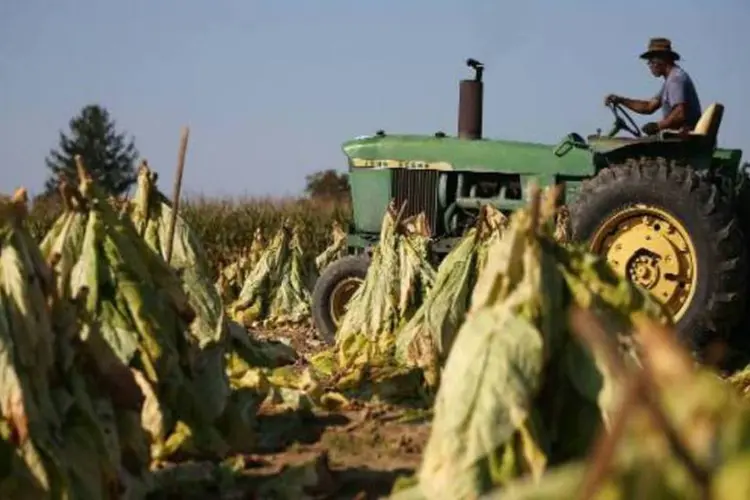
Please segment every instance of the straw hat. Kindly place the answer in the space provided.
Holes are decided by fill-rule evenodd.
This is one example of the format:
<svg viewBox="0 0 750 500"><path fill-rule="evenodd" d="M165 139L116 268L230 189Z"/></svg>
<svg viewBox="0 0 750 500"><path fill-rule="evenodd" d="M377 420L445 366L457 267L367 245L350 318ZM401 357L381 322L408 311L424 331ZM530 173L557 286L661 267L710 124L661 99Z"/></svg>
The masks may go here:
<svg viewBox="0 0 750 500"><path fill-rule="evenodd" d="M672 50L671 41L666 38L650 38L647 51L641 54L639 58L648 59L652 57L667 54L671 55L674 59L676 61L680 59L680 55Z"/></svg>

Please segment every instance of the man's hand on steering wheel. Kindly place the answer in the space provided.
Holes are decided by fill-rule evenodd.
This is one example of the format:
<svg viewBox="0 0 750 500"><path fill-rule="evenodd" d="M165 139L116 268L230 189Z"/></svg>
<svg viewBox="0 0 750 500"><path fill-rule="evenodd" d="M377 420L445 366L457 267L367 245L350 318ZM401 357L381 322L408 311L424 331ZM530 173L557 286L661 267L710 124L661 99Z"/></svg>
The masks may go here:
<svg viewBox="0 0 750 500"><path fill-rule="evenodd" d="M621 129L624 129L637 138L640 138L642 135L641 131L630 115L625 110L621 105L625 100L623 97L612 94L605 97L605 105L610 108L615 118L614 131L613 135Z"/></svg>
<svg viewBox="0 0 750 500"><path fill-rule="evenodd" d="M614 94L609 94L605 97L604 102L605 106L608 106L620 104L624 101L624 98L618 95Z"/></svg>

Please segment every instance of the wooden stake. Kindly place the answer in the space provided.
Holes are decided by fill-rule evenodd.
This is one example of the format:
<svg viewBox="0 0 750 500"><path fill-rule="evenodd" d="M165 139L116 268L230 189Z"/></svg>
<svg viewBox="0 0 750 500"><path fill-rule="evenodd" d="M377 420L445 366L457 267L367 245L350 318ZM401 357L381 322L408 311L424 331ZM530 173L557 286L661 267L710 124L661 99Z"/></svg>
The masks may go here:
<svg viewBox="0 0 750 500"><path fill-rule="evenodd" d="M532 180L528 185L528 193L529 191L528 201L529 213L531 221L531 234L536 234L538 226L540 209L541 197L540 189L536 181Z"/></svg>
<svg viewBox="0 0 750 500"><path fill-rule="evenodd" d="M182 130L179 150L178 155L178 161L173 192L172 207L172 212L169 225L168 238L166 244L165 255L166 261L169 265L171 259L175 228L179 207L179 201L186 154L187 146L189 135L189 127L183 127Z"/></svg>
<svg viewBox="0 0 750 500"><path fill-rule="evenodd" d="M76 163L77 171L79 178L79 182L82 184L90 177L86 169L82 156L78 153L74 158Z"/></svg>

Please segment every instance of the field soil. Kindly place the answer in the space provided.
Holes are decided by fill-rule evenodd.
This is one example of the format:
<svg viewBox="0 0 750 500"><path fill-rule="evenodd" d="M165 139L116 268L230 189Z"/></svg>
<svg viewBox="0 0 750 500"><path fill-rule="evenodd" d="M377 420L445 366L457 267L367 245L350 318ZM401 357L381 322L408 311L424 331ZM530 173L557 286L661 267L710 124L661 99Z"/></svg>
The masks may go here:
<svg viewBox="0 0 750 500"><path fill-rule="evenodd" d="M259 416L263 444L254 457L255 463L245 474L259 486L266 480L273 480L286 468L307 463L316 463L317 484L305 489L315 498L346 499L370 499L388 495L399 475L410 475L417 469L421 459L421 452L429 434L429 424L423 421L403 421L404 417L410 417L404 411L384 406L369 405L339 413L320 413L310 416L302 416L295 414L268 414Z"/></svg>
<svg viewBox="0 0 750 500"><path fill-rule="evenodd" d="M399 477L412 475L420 465L422 451L430 432L429 416L426 411L377 403L352 402L346 410L333 412L317 411L312 412L276 411L272 408L262 409L257 416L258 446L253 454L235 457L231 461L234 472L231 484L223 485L217 471L217 464L197 463L175 465L164 469L175 479L162 482L162 494L151 498L169 498L273 499L295 498L286 487L300 488L309 499L374 499L388 496ZM326 348L311 329L283 329L256 332L256 336L286 342L302 355L312 354Z"/></svg>
<svg viewBox="0 0 750 500"><path fill-rule="evenodd" d="M379 404L362 404L357 407L341 412L317 412L313 415L285 414L263 414L259 416L264 445L261 464L252 474L259 478L273 476L286 466L318 460L322 476L329 475L331 492L322 492L320 498L343 499L372 499L387 496L399 475L412 475L419 465L423 448L429 435L429 420L423 412L406 408ZM311 355L327 347L318 338L314 328L299 328L262 331L257 336L286 342L301 355ZM328 474L322 471L327 468Z"/></svg>

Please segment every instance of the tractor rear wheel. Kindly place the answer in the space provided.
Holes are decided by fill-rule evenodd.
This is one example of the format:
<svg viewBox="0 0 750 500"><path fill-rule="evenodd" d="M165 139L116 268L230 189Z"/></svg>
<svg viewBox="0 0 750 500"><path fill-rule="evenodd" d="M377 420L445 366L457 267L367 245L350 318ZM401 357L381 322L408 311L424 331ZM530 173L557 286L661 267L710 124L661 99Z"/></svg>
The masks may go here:
<svg viewBox="0 0 750 500"><path fill-rule="evenodd" d="M321 338L330 345L334 344L336 332L346 310L346 306L354 294L364 281L371 261L366 254L346 256L330 264L317 280L312 293L312 315L314 324Z"/></svg>
<svg viewBox="0 0 750 500"><path fill-rule="evenodd" d="M648 291L663 304L672 317L681 340L700 358L705 356L707 346L716 341L727 342L731 331L743 318L746 301L745 294L747 263L744 237L729 200L714 183L704 179L690 167L660 158L640 158L603 169L593 178L584 182L577 198L569 209L573 240L587 242L591 250L604 256L615 270Z"/></svg>

